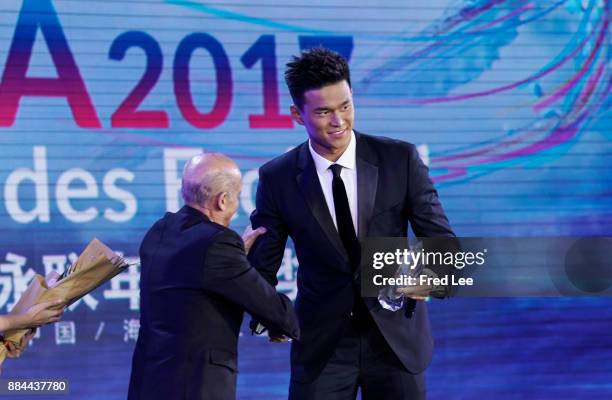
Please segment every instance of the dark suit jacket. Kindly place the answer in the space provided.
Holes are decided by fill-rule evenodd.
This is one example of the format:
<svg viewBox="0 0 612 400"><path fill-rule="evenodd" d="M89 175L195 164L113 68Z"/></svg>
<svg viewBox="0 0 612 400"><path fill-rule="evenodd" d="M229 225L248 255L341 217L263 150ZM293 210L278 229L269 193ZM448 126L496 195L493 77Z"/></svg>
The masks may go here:
<svg viewBox="0 0 612 400"><path fill-rule="evenodd" d="M347 255L326 204L307 142L260 167L255 210L251 217L253 227L265 226L269 232L257 240L249 255L250 262L274 285L288 235L293 239L299 263L297 278L298 291L295 308L301 326L301 340L293 343L291 354L292 378L303 382L312 381L321 371L350 322L349 317L356 299L355 285L359 285L359 276L353 272ZM406 237L409 223L417 237L442 236L454 236L431 181L414 145L386 138L369 136L355 132L357 141L356 152L358 195L358 228L360 240L366 237ZM383 336L407 369L415 374L424 371L431 359L433 343L425 304L418 301L413 318L407 318L406 312L391 312L383 309L375 298L364 298L366 305Z"/></svg>
<svg viewBox="0 0 612 400"><path fill-rule="evenodd" d="M132 400L171 399L235 399L237 364L237 343L244 310L295 338L299 337L299 329L290 299L276 291L248 264L241 237L232 230L212 222L200 212L186 205L176 213L168 213L149 230L141 245L140 316L141 326L134 354L128 399Z"/></svg>

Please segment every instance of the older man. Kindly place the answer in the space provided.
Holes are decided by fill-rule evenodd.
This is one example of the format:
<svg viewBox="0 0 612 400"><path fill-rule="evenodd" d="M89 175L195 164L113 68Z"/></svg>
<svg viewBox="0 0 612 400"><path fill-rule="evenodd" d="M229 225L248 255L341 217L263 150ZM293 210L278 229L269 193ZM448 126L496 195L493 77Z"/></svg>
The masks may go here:
<svg viewBox="0 0 612 400"><path fill-rule="evenodd" d="M132 400L141 399L235 399L238 335L245 310L296 339L299 335L298 324L289 299L273 289L246 260L246 252L260 231L251 234L243 241L238 234L227 228L238 207L241 178L239 167L228 157L218 154L201 154L190 160L184 168L182 183L182 194L186 205L176 213L168 213L153 225L146 235L140 248L141 266L141 327L134 354L128 399Z"/></svg>

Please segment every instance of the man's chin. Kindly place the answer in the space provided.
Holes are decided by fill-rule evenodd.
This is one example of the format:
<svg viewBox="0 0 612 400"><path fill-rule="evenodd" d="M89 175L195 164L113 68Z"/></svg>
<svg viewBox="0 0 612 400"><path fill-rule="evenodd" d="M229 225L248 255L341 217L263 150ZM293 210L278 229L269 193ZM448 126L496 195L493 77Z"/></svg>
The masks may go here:
<svg viewBox="0 0 612 400"><path fill-rule="evenodd" d="M348 146L350 142L350 135L348 134L344 134L344 135L336 137L332 137L330 141L335 148L339 150L344 151Z"/></svg>

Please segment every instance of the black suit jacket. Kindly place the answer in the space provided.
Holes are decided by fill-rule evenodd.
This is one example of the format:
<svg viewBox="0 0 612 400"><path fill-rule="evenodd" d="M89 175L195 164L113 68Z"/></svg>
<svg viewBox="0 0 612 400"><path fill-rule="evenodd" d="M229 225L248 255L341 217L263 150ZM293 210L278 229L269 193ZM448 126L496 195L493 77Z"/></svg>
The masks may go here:
<svg viewBox="0 0 612 400"><path fill-rule="evenodd" d="M234 231L212 222L200 212L186 205L176 213L168 213L149 230L141 245L140 316L141 326L134 353L128 398L132 400L171 399L235 399L237 364L237 343L244 310L295 338L299 337L299 329L290 299L276 292L248 263L241 238Z"/></svg>
<svg viewBox="0 0 612 400"><path fill-rule="evenodd" d="M350 322L349 317L356 299L355 288L359 283L359 276L353 272L347 255L326 204L307 141L294 149L260 167L255 210L251 217L253 227L265 226L269 232L257 240L249 255L250 262L270 283L277 284L276 274L279 268L288 236L293 239L299 263L297 278L298 291L295 308L301 326L301 340L293 343L291 354L292 378L303 382L312 381L321 371ZM359 237L406 237L409 223L417 237L442 236L454 236L432 183L414 145L405 142L356 133L356 151ZM433 343L425 304L419 301L412 318L407 318L406 312L391 312L383 309L375 298L364 298L366 306L384 337L406 368L413 373L424 371L431 359Z"/></svg>

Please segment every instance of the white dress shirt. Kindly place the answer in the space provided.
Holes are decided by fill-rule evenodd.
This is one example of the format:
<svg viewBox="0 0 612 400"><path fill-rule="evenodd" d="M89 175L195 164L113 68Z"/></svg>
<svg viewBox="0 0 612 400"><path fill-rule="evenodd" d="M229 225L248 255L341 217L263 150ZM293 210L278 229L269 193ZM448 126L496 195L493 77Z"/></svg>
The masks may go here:
<svg viewBox="0 0 612 400"><path fill-rule="evenodd" d="M358 228L358 217L357 180L356 157L356 139L353 131L351 137L349 145L345 151L335 163L342 165L341 176L344 183L347 194L352 219L356 234L359 235ZM330 213L337 230L337 224L332 189L333 173L329 168L333 163L318 154L313 148L309 139L309 149L313 159L321 187ZM405 297L397 293L395 289L390 293L386 293L383 288L379 293L378 298L379 303L385 309L395 312L401 309L404 305L405 301Z"/></svg>
<svg viewBox="0 0 612 400"><path fill-rule="evenodd" d="M338 164L342 166L341 175L346 190L352 219L356 234L359 234L358 229L357 180L356 157L356 139L354 134L351 130L351 137L348 147L335 163L328 160L317 153L313 148L309 139L309 149L313 159L321 187L330 213L337 230L337 225L332 188L333 174L329 167L334 164Z"/></svg>

